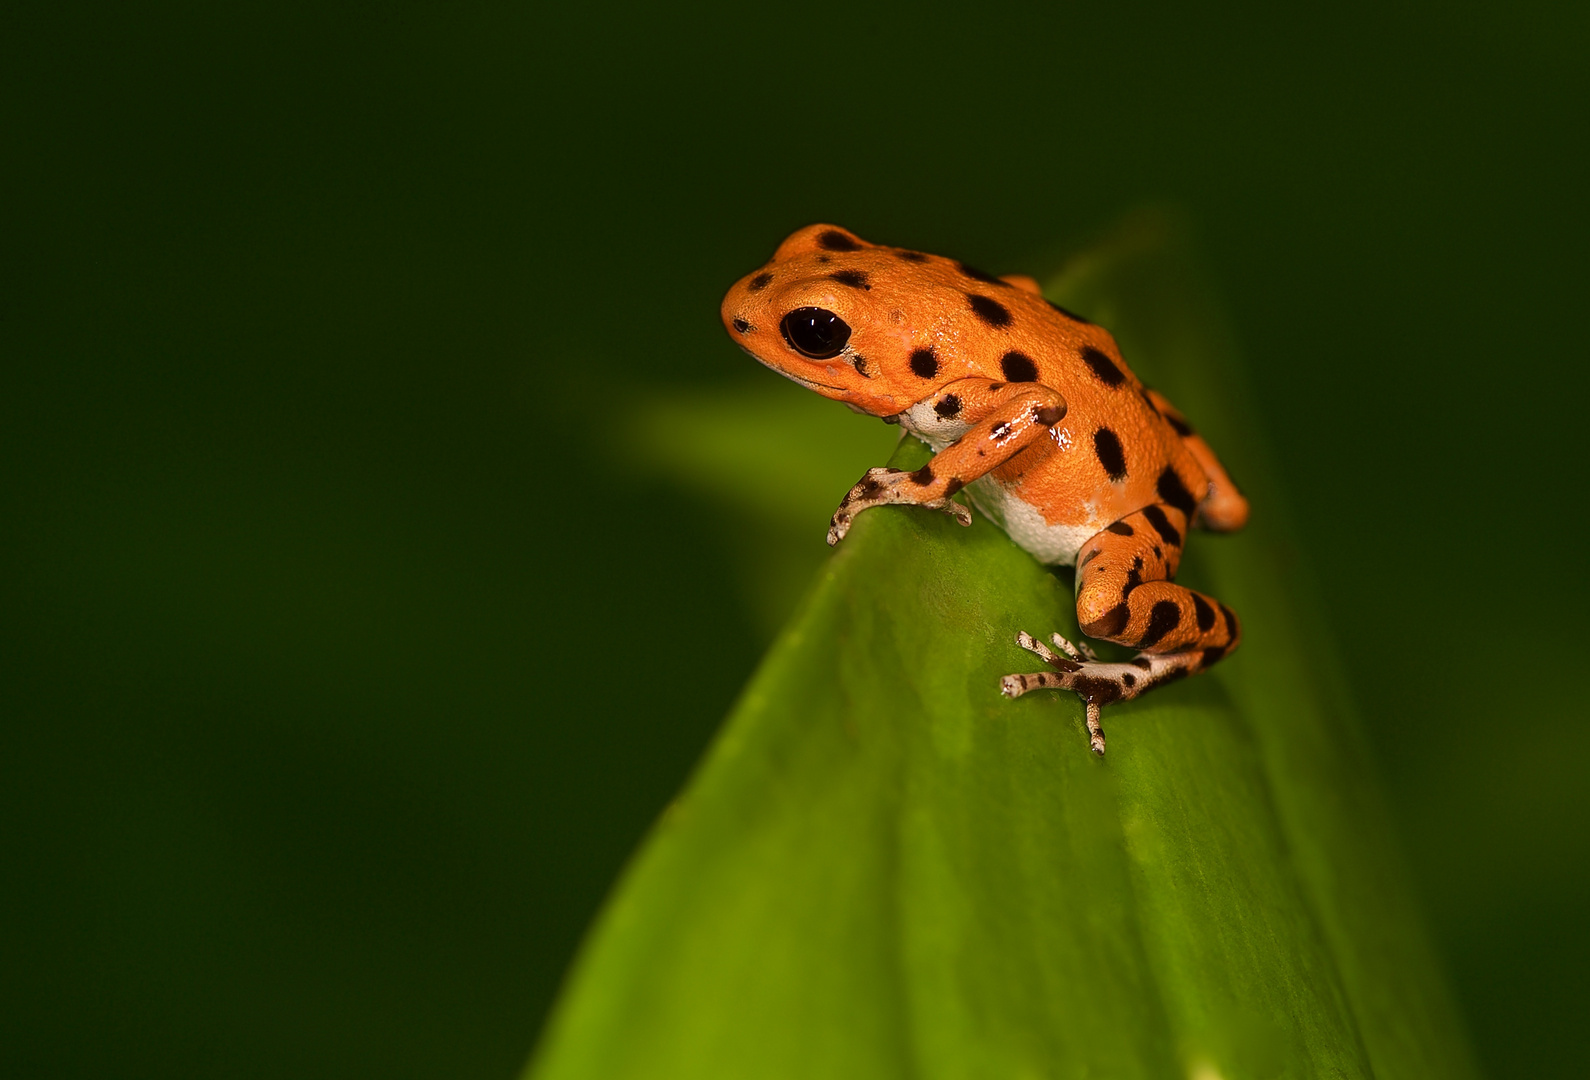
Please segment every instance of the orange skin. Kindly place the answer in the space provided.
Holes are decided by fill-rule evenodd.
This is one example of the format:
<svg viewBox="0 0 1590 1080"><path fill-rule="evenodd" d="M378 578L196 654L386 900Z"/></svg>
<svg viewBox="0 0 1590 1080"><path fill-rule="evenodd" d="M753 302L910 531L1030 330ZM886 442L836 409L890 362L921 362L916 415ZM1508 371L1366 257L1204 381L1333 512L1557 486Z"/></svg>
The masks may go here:
<svg viewBox="0 0 1590 1080"><path fill-rule="evenodd" d="M1158 683L1197 672L1235 649L1241 633L1234 615L1217 601L1172 583L1189 524L1225 531L1242 527L1248 507L1208 446L1162 396L1145 388L1124 362L1109 332L1046 301L1030 277L993 278L952 260L868 243L833 225L812 225L788 237L765 266L733 285L722 304L724 326L741 347L772 370L854 409L897 423L926 440L938 453L921 471L873 469L845 497L830 526L829 543L840 541L857 513L876 505L914 504L952 513L966 525L971 515L951 498L964 487L975 504L1044 563L1077 565L1078 619L1085 633L1142 649L1131 664L1105 664L1056 636L1062 657L1022 633L1017 642L1050 662L1057 672L1005 677L1001 688L1009 697L1042 687L1072 689L1084 697L1093 750L1104 752L1098 706L1136 696Z"/></svg>

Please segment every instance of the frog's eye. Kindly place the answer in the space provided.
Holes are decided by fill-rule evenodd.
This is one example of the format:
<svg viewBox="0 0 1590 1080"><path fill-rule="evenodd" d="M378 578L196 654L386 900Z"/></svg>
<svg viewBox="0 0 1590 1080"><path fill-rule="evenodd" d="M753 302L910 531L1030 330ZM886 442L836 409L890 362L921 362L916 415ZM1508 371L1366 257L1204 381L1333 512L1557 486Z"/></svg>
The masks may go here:
<svg viewBox="0 0 1590 1080"><path fill-rule="evenodd" d="M838 355L844 348L851 334L851 328L834 313L821 308L806 307L793 310L784 317L781 324L781 331L785 339L794 350L811 359L827 359Z"/></svg>

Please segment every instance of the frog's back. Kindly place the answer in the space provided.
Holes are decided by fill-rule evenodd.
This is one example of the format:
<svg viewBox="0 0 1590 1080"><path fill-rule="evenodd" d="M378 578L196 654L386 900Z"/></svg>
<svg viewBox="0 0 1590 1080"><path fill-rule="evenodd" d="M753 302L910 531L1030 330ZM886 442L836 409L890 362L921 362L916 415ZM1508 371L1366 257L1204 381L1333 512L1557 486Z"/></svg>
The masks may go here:
<svg viewBox="0 0 1590 1080"><path fill-rule="evenodd" d="M1146 506L1161 502L1179 507L1190 519L1209 482L1173 424L1156 408L1141 380L1132 372L1107 330L1043 298L1029 278L996 279L949 260L934 260L944 264L942 288L960 288L968 296L969 326L955 337L955 352L972 374L1013 383L1035 382L1060 392L1068 408L1046 438L1026 448L968 488L975 503L1037 557L1048 563L1070 563L1088 537ZM945 424L931 408L910 409L902 421L937 447L961 436L954 423Z"/></svg>

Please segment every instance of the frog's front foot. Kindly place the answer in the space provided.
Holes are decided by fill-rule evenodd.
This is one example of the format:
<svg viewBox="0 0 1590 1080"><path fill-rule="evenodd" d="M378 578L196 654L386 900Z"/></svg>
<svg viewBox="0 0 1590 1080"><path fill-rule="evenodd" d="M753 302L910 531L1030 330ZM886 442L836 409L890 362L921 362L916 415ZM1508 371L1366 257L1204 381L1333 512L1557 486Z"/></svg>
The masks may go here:
<svg viewBox="0 0 1590 1080"><path fill-rule="evenodd" d="M826 543L833 547L846 535L856 515L869 508L882 505L916 505L950 514L963 526L970 526L972 519L971 510L947 497L924 499L918 494L926 485L920 470L916 473L885 467L871 468L846 495L832 517Z"/></svg>
<svg viewBox="0 0 1590 1080"><path fill-rule="evenodd" d="M1119 663L1098 660L1090 648L1073 644L1056 633L1051 638L1064 655L1055 652L1026 632L1017 632L1016 644L1041 658L1056 670L1035 673L1006 675L1001 679L1000 690L1005 697L1014 698L1036 689L1064 689L1077 693L1084 702L1091 751L1101 756L1105 753L1105 738L1100 720L1103 705L1131 699L1158 685L1193 673L1203 665L1203 654L1197 651L1157 654L1141 653L1130 661Z"/></svg>

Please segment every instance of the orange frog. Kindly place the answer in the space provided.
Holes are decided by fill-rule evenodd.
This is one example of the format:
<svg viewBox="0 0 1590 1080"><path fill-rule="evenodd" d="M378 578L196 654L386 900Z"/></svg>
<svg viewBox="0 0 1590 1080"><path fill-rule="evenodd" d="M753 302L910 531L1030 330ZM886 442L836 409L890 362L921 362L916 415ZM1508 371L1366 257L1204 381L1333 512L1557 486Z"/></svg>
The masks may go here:
<svg viewBox="0 0 1590 1080"><path fill-rule="evenodd" d="M1056 670L1004 676L1000 691L1012 698L1038 688L1064 688L1083 697L1092 751L1105 753L1100 708L1209 667L1237 647L1239 620L1224 604L1173 582L1189 526L1229 532L1245 524L1249 508L1211 450L1163 396L1145 387L1125 365L1109 332L1043 299L1036 281L1022 276L993 277L947 258L864 242L845 229L819 224L799 230L781 244L768 264L732 286L722 304L722 320L737 343L760 362L805 387L902 427L930 444L936 455L916 472L873 467L843 499L829 526L828 543L838 544L858 512L880 505L907 504L941 510L970 525L971 512L951 498L964 488L974 505L1044 564L1076 566L1077 617L1084 634L1142 650L1131 662L1110 663L1054 634L1058 654L1023 631L1015 640Z"/></svg>

